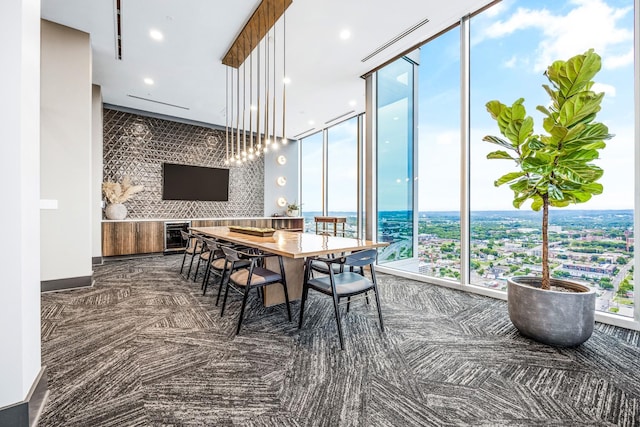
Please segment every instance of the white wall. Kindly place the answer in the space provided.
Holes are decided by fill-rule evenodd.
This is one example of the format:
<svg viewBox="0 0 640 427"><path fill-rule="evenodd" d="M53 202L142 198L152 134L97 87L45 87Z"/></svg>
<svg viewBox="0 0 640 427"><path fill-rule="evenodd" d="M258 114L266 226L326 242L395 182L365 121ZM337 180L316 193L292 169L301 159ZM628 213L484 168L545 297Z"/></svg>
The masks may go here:
<svg viewBox="0 0 640 427"><path fill-rule="evenodd" d="M92 176L91 172L92 118L91 50L89 34L57 24L42 20L41 49L41 199L57 200L57 209L43 210L41 214L41 280L51 280L91 276L92 232Z"/></svg>
<svg viewBox="0 0 640 427"><path fill-rule="evenodd" d="M271 150L265 155L264 162L264 216L270 216L275 213L282 214L286 213L286 207L281 207L277 205L278 198L283 197L290 203L300 201L299 192L299 153L298 142L291 142L284 146L280 145L279 149L275 151ZM286 185L280 187L277 183L277 179L281 176L286 177ZM282 165L277 162L277 157L284 154L286 160L286 164Z"/></svg>
<svg viewBox="0 0 640 427"><path fill-rule="evenodd" d="M102 204L102 195L101 184L103 181L103 108L101 91L101 87L97 85L93 85L92 90L92 142L91 155L92 159L91 170L91 200L92 242L92 257L99 257L102 255L101 248Z"/></svg>
<svg viewBox="0 0 640 427"><path fill-rule="evenodd" d="M21 401L25 398L41 367L40 328L40 296L39 247L40 243L39 194L40 53L40 0L20 0L3 2L0 18L0 38L4 41L2 66L0 70L0 91L2 98L0 105L0 197L2 203L0 210L0 223L8 227L4 232L10 241L0 247L0 408Z"/></svg>

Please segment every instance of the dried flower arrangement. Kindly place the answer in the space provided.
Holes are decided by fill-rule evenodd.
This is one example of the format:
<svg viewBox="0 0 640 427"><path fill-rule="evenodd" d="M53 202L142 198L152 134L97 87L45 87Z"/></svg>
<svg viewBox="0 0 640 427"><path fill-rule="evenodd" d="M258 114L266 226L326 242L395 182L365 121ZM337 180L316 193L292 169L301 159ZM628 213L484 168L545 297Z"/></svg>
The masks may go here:
<svg viewBox="0 0 640 427"><path fill-rule="evenodd" d="M130 199L134 194L143 190L145 186L139 185L133 185L129 176L125 176L122 181L122 183L112 182L107 181L102 183L102 189L105 196L108 201L115 204L124 202Z"/></svg>

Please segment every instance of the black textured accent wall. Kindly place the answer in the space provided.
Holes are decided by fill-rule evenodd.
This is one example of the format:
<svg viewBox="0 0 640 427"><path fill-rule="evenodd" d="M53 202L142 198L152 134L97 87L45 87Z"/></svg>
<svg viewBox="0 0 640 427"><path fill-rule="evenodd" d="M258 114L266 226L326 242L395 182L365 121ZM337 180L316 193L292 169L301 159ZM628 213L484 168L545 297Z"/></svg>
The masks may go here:
<svg viewBox="0 0 640 427"><path fill-rule="evenodd" d="M103 181L119 181L126 175L130 176L134 184L144 185L144 190L125 203L128 209L128 218L136 219L153 218L167 219L174 218L196 218L262 216L264 208L264 159L260 158L229 170L229 202L195 201L162 201L162 164L166 162L200 166L225 168L225 131L140 115L104 108L104 155Z"/></svg>

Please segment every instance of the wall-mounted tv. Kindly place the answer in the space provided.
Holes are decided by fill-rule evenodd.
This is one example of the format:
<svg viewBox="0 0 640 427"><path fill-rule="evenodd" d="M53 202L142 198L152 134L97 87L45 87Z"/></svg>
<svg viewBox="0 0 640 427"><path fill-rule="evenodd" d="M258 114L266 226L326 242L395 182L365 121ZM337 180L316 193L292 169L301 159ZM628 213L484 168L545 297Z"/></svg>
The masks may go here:
<svg viewBox="0 0 640 427"><path fill-rule="evenodd" d="M229 185L229 169L194 166L168 163L163 163L163 179L162 200L228 201Z"/></svg>

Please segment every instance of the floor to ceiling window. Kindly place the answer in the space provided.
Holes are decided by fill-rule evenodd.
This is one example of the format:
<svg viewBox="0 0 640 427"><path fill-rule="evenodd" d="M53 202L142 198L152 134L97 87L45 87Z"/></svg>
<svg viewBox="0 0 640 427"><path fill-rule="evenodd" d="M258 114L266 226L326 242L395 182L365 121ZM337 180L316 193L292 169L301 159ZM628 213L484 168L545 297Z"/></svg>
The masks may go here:
<svg viewBox="0 0 640 427"><path fill-rule="evenodd" d="M512 205L512 193L507 186L494 187L495 180L516 166L508 161L488 160L485 155L496 148L481 138L499 133L497 126L484 105L493 98L509 105L523 96L528 115L534 118L536 133L542 133L542 115L535 107L549 105L549 97L541 85L549 83L543 73L552 60L568 58L592 48L603 58L593 90L606 93L598 118L614 135L595 162L604 170L604 192L588 202L550 211L551 268L554 277L579 280L597 290L597 310L630 318L634 316L634 264L635 186L638 107L633 99L638 77L634 72L634 42L638 40L636 17L638 0L555 1L549 0L517 0L500 2L470 18L469 59L461 45L459 25L420 47L419 66L402 57L377 71L377 120L374 126L377 146L377 204L378 238L392 243L380 252L379 261L383 266L421 274L429 279L457 280L469 273L469 283L460 283L466 289L498 295L505 289L507 276L540 274L541 214L530 209L529 203L517 210ZM470 67L469 100L470 129L469 170L461 170L461 119L467 112L461 110L460 63ZM469 230L461 229L461 194L469 193ZM413 113L417 114L417 133L413 138ZM461 266L461 253L470 255ZM468 183L459 179L467 175Z"/></svg>
<svg viewBox="0 0 640 427"><path fill-rule="evenodd" d="M301 192L302 214L304 218L305 232L315 232L315 227L314 216L318 216L323 214L323 153L323 133L319 132L300 140L301 148Z"/></svg>
<svg viewBox="0 0 640 427"><path fill-rule="evenodd" d="M519 0L491 8L471 19L471 175L471 283L504 290L507 275L540 274L541 214L530 210L528 204L520 209L512 207L512 192L505 186L496 188L492 182L505 173L515 170L513 162L486 159L486 154L497 148L481 140L483 136L498 134L497 127L485 109L486 102L495 98L508 105L523 96L528 113L536 124L534 132L542 132L542 115L535 107L549 105L549 97L541 86L548 83L542 72L556 59L567 59L593 47L602 57L602 69L595 78L594 90L606 94L598 120L606 124L615 137L609 141L596 162L605 172L602 181L604 192L586 203L550 211L550 258L553 277L569 277L594 287L598 293L597 310L633 316L633 253L634 149L633 50L633 0L574 2Z"/></svg>
<svg viewBox="0 0 640 427"><path fill-rule="evenodd" d="M305 219L305 232L316 232L316 224L314 220L315 216L334 216L346 218L345 231L344 236L351 237L358 237L359 182L362 181L360 160L363 113L344 120L300 140L301 148L301 190L302 214ZM326 231L333 231L333 224L319 224L319 231L326 227ZM338 225L337 230L341 232L342 226Z"/></svg>
<svg viewBox="0 0 640 427"><path fill-rule="evenodd" d="M378 240L390 242L390 245L379 251L378 262L382 263L414 258L414 181L413 164L414 140L414 62L402 57L377 72L377 208Z"/></svg>
<svg viewBox="0 0 640 427"><path fill-rule="evenodd" d="M358 117L354 117L326 129L328 133L327 144L327 212L328 216L346 217L345 236L350 237L355 237L357 233L358 187L358 161Z"/></svg>
<svg viewBox="0 0 640 427"><path fill-rule="evenodd" d="M418 204L419 208L418 231L418 271L428 276L456 280L460 279L460 73L460 30L456 27L423 46L420 50L420 63L418 69L418 133L417 137L419 157L418 166Z"/></svg>

